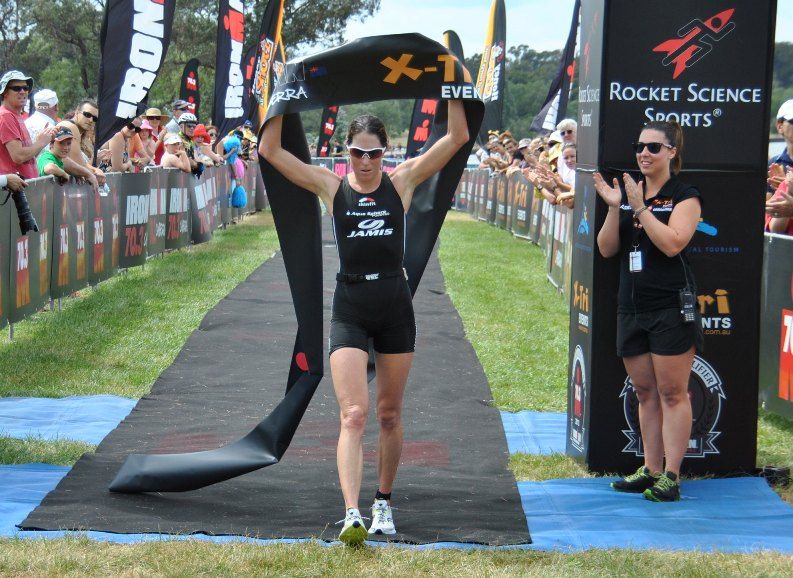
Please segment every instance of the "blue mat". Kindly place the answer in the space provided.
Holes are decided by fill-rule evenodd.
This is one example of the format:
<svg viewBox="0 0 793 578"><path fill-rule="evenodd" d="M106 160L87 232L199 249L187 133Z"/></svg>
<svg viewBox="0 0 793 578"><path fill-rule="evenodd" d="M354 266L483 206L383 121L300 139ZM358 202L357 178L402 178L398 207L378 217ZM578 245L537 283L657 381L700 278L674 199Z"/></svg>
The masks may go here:
<svg viewBox="0 0 793 578"><path fill-rule="evenodd" d="M523 453L538 455L547 455L557 453L565 454L566 434L566 413L522 411L517 413L501 412L502 421L510 454Z"/></svg>
<svg viewBox="0 0 793 578"><path fill-rule="evenodd" d="M96 445L125 418L136 404L136 400L110 395L56 398L0 398L0 436L24 439L28 437L42 438L47 440L60 439L74 440Z"/></svg>
<svg viewBox="0 0 793 578"><path fill-rule="evenodd" d="M786 504L759 478L740 478L688 481L683 482L682 490L683 498L680 502L661 504L649 502L639 494L619 494L609 487L610 478L556 480L541 482L522 482L518 485L534 543L531 549L573 551L594 548L601 549L614 548L743 552L772 550L793 554L793 506Z"/></svg>
<svg viewBox="0 0 793 578"><path fill-rule="evenodd" d="M569 551L616 548L742 552L770 550L793 554L793 507L785 503L760 478L740 478L684 482L682 502L667 504L650 503L639 495L619 494L610 489L607 478L518 482L519 489L534 543L530 545L505 548ZM37 538L58 538L68 533L20 531L15 528L57 484L68 471L68 467L39 464L0 466L0 537ZM263 540L234 536L181 536L154 534L121 534L87 532L80 534L96 540L123 543L150 541L195 539L220 543L240 541L261 544L309 542L309 540ZM419 546L398 546L416 549L485 549L478 545L454 543L438 543Z"/></svg>

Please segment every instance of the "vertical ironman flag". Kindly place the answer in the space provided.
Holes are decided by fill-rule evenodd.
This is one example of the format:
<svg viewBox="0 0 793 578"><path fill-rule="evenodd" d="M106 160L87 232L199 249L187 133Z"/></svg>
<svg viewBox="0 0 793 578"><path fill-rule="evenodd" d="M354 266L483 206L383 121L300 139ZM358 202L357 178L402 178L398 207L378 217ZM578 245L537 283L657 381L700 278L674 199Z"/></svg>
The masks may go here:
<svg viewBox="0 0 793 578"><path fill-rule="evenodd" d="M269 0L262 17L258 40L257 55L252 86L252 93L258 104L258 114L259 122L262 123L266 117L272 83L272 74L275 58L281 46L281 34L283 15L284 0Z"/></svg>
<svg viewBox="0 0 793 578"><path fill-rule="evenodd" d="M406 158L411 158L417 155L427 142L433 122L438 101L430 99L420 99L415 101L405 154ZM464 65L464 55L462 45L458 35L453 30L446 30L444 34L444 44L460 63Z"/></svg>
<svg viewBox="0 0 793 578"><path fill-rule="evenodd" d="M530 128L535 131L554 131L559 121L566 116L570 88L575 72L575 51L580 9L580 0L576 0L574 7L572 21L566 45L561 58L559 69L552 83L545 101L539 113L534 119Z"/></svg>
<svg viewBox="0 0 793 578"><path fill-rule="evenodd" d="M197 116L200 105L200 92L198 72L198 67L200 63L198 59L193 58L189 60L185 66L182 77L180 89L180 99L189 103L191 112Z"/></svg>
<svg viewBox="0 0 793 578"><path fill-rule="evenodd" d="M328 157L331 149L331 141L336 129L336 123L339 107L337 106L326 106L323 110L320 125L316 154L319 157Z"/></svg>
<svg viewBox="0 0 793 578"><path fill-rule="evenodd" d="M245 111L243 107L244 87L244 77L242 68L244 33L244 9L242 0L219 0L216 57L215 94L212 117L214 123L218 128L218 135L224 135L245 121Z"/></svg>
<svg viewBox="0 0 793 578"><path fill-rule="evenodd" d="M139 106L146 101L150 89L165 58L170 39L176 0L107 0L100 38L101 58L98 87L100 117L96 127L96 147L100 146L110 139L130 119L137 116Z"/></svg>
<svg viewBox="0 0 793 578"><path fill-rule="evenodd" d="M504 99L506 52L506 15L504 0L493 0L491 7L484 47L476 85L477 90L485 105L485 114L483 122L480 128L479 137L481 142L487 142L488 131L494 130L501 131L502 125L502 115Z"/></svg>

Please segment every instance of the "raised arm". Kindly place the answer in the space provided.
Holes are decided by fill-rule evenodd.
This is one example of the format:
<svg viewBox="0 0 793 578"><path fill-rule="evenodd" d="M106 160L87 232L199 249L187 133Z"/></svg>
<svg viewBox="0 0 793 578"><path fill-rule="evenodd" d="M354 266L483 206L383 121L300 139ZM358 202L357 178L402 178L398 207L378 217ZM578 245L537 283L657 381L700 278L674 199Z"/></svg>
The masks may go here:
<svg viewBox="0 0 793 578"><path fill-rule="evenodd" d="M341 180L339 176L325 168L311 165L304 163L281 146L283 116L279 115L269 120L265 126L259 146L259 153L285 177L293 183L320 196L328 209L332 209L332 199Z"/></svg>
<svg viewBox="0 0 793 578"><path fill-rule="evenodd" d="M414 189L433 174L441 170L470 138L463 102L458 100L450 100L448 104L448 117L447 134L440 139L428 150L423 154L399 165L390 176L405 205L409 205Z"/></svg>

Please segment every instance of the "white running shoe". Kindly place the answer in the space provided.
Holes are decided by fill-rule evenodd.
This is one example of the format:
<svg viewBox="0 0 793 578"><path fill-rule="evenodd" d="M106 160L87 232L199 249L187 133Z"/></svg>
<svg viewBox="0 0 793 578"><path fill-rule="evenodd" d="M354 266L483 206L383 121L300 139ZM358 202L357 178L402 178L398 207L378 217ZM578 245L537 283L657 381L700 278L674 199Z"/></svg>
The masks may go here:
<svg viewBox="0 0 793 578"><path fill-rule="evenodd" d="M363 543L367 536L367 530L358 509L353 508L349 508L346 513L343 527L339 535L339 540L349 546L356 546Z"/></svg>
<svg viewBox="0 0 793 578"><path fill-rule="evenodd" d="M368 531L369 534L378 535L392 535L397 534L393 520L392 509L386 500L379 499L375 499L372 509L372 524Z"/></svg>

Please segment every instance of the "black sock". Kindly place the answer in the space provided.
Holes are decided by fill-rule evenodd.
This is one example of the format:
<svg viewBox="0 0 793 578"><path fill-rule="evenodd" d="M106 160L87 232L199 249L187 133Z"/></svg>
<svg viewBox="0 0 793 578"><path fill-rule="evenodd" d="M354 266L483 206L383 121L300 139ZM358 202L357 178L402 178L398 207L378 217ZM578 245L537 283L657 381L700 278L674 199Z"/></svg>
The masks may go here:
<svg viewBox="0 0 793 578"><path fill-rule="evenodd" d="M390 500L391 498L391 491L387 494L383 493L378 489L376 493L375 499L378 500Z"/></svg>

